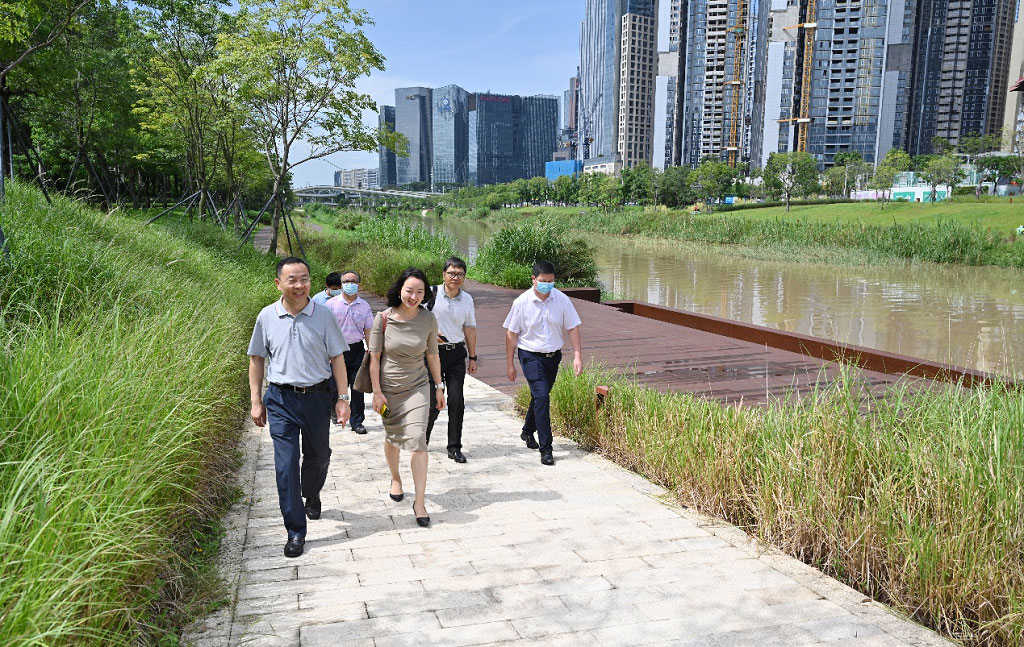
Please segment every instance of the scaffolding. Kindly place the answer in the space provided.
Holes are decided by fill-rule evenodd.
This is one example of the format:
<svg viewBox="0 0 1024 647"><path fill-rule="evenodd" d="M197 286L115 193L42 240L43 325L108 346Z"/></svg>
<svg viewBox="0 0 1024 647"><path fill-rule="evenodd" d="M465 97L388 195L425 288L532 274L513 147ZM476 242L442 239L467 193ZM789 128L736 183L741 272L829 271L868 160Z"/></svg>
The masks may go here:
<svg viewBox="0 0 1024 647"><path fill-rule="evenodd" d="M741 104L740 99L743 85L744 69L744 53L747 37L746 22L747 0L738 0L736 22L728 31L733 33L734 58L733 63L733 75L731 80L725 83L731 87L731 109L729 142L727 148L729 166L735 168L739 154L739 126Z"/></svg>

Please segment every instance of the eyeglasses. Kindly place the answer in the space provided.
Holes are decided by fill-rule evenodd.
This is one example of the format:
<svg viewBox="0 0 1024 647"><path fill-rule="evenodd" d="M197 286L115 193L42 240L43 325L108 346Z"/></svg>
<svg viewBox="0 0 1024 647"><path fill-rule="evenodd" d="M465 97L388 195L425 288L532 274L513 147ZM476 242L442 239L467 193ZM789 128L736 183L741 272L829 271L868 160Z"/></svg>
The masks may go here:
<svg viewBox="0 0 1024 647"><path fill-rule="evenodd" d="M466 278L466 273L452 272L444 272L448 277L454 280L462 280Z"/></svg>
<svg viewBox="0 0 1024 647"><path fill-rule="evenodd" d="M344 280L343 279L342 284L358 284L361 282L358 280Z"/></svg>

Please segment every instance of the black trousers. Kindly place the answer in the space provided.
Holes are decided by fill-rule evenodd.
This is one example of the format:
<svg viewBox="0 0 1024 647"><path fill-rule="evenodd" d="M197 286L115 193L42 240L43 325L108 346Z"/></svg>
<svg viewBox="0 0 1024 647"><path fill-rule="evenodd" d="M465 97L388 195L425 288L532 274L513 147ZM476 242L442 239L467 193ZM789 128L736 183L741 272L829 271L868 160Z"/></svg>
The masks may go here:
<svg viewBox="0 0 1024 647"><path fill-rule="evenodd" d="M467 368L467 361L468 353L465 344L460 344L450 351L439 346L439 356L442 380L446 386L447 391L448 431L448 440L447 447L448 451L462 450L462 431L465 407L464 394L464 385ZM429 444L431 432L439 413L436 407L437 401L436 395L437 391L431 377L431 398L426 438Z"/></svg>
<svg viewBox="0 0 1024 647"><path fill-rule="evenodd" d="M365 352L364 342L360 341L350 345L350 349L344 352L343 356L346 368L351 413L349 423L349 428L354 428L362 425L365 419L364 393L352 388L354 380L363 360ZM339 394L333 374L330 379L330 383L335 400Z"/></svg>
<svg viewBox="0 0 1024 647"><path fill-rule="evenodd" d="M530 406L524 421L523 431L530 434L536 432L540 452L552 449L552 434L550 422L550 393L556 380L559 366L562 356L561 351L556 352L553 357L547 357L519 348L518 353L523 375L529 384L531 396Z"/></svg>
<svg viewBox="0 0 1024 647"><path fill-rule="evenodd" d="M331 452L329 444L330 415L334 400L329 392L295 393L270 384L264 395L268 424L273 443L277 487L281 512L289 538L296 537L304 538L306 534L306 520L302 497L317 499L326 480Z"/></svg>

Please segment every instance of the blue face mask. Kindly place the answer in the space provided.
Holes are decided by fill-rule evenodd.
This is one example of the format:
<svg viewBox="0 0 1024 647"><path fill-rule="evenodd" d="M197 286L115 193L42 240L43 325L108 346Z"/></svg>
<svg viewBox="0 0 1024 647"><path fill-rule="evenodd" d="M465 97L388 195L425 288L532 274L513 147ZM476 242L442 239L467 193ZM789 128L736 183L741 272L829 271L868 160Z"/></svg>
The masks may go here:
<svg viewBox="0 0 1024 647"><path fill-rule="evenodd" d="M342 290L337 290L327 289L326 291L329 297L339 296L342 292Z"/></svg>
<svg viewBox="0 0 1024 647"><path fill-rule="evenodd" d="M346 283L341 287L344 293L351 296L357 293L359 288L358 284L352 283Z"/></svg>
<svg viewBox="0 0 1024 647"><path fill-rule="evenodd" d="M537 291L542 294L548 294L553 288L555 282L544 282L538 281L536 285Z"/></svg>

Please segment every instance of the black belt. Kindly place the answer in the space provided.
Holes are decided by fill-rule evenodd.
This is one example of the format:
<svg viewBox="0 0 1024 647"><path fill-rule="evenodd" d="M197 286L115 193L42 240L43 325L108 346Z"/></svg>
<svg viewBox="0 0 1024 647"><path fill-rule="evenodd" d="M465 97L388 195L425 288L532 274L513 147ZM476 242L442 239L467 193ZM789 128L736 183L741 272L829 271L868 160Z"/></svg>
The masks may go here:
<svg viewBox="0 0 1024 647"><path fill-rule="evenodd" d="M438 344L438 348L443 350L450 351L454 350L457 348L465 345L465 342L446 343L440 342Z"/></svg>
<svg viewBox="0 0 1024 647"><path fill-rule="evenodd" d="M283 390L301 393L308 393L331 392L329 380L325 380L317 384L305 387L286 384L272 383L273 385L278 387Z"/></svg>
<svg viewBox="0 0 1024 647"><path fill-rule="evenodd" d="M530 351L526 349L519 349L525 352L530 353L537 356L548 358L553 358L557 354L561 353L561 350L558 350L550 352L540 352Z"/></svg>

